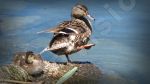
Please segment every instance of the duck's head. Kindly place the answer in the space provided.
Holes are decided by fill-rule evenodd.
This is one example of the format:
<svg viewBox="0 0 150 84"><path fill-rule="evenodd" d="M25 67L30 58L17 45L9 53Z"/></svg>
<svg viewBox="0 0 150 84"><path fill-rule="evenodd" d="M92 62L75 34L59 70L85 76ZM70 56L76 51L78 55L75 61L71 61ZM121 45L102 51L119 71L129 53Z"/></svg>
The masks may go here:
<svg viewBox="0 0 150 84"><path fill-rule="evenodd" d="M92 17L91 16L88 12L88 8L84 5L80 4L78 4L74 6L72 10L72 17L77 18L84 17L90 20L96 20Z"/></svg>
<svg viewBox="0 0 150 84"><path fill-rule="evenodd" d="M41 73L43 68L43 61L40 55L38 54L33 53L32 51L30 51L26 52L25 64L26 63L23 67L29 74L34 75Z"/></svg>

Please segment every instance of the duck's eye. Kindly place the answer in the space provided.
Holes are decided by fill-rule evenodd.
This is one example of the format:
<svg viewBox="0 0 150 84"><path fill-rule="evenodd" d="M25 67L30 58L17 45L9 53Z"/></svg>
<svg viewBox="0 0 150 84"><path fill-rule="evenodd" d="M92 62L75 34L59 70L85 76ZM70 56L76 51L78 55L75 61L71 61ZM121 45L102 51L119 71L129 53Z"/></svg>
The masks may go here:
<svg viewBox="0 0 150 84"><path fill-rule="evenodd" d="M34 56L33 59L37 59L38 58Z"/></svg>
<svg viewBox="0 0 150 84"><path fill-rule="evenodd" d="M82 10L84 9L80 7L76 7L78 8Z"/></svg>
<svg viewBox="0 0 150 84"><path fill-rule="evenodd" d="M85 12L87 11L83 8L81 7L80 7L79 8Z"/></svg>
<svg viewBox="0 0 150 84"><path fill-rule="evenodd" d="M80 7L79 7L82 11L84 9Z"/></svg>

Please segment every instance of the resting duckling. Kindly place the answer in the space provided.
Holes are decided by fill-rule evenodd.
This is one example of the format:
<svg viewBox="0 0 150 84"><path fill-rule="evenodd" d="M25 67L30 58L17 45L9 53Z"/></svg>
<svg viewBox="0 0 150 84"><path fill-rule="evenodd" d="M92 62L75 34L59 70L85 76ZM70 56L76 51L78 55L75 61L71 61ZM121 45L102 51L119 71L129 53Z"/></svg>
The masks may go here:
<svg viewBox="0 0 150 84"><path fill-rule="evenodd" d="M70 21L65 21L57 26L55 28L44 31L41 32L49 32L54 33L54 35L51 41L50 42L48 47L46 47L42 52L41 50L41 54L46 51L50 51L54 53L54 54L61 55L65 55L68 61L68 62L72 62L71 61L68 56L69 55L73 53L77 52L83 49L88 49L95 45L96 44L88 44L89 39L90 41L90 36L92 33L92 28L91 21L95 19L89 15L88 10L86 6L81 4L78 4L74 6L72 10L72 14L71 15L72 17Z"/></svg>
<svg viewBox="0 0 150 84"><path fill-rule="evenodd" d="M16 53L14 59L13 60L13 64L17 65L21 67L25 70L31 75L37 75L42 73L43 71L43 60L39 54L35 54L31 51L27 51L29 52L20 52Z"/></svg>

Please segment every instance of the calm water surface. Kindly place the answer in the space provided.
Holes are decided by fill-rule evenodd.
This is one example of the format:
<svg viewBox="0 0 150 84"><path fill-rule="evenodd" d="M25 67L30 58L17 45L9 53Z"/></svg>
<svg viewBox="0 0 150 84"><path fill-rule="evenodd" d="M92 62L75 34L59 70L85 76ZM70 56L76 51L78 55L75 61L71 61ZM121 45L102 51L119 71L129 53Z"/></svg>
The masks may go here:
<svg viewBox="0 0 150 84"><path fill-rule="evenodd" d="M97 44L88 51L84 50L75 54L71 55L71 59L75 61L89 61L93 63L101 69L104 75L105 76L101 79L102 84L150 84L149 78L149 73L150 69L148 64L149 64L150 55L149 48L150 39L149 38L150 34L149 33L150 29L148 28L150 20L149 15L149 6L148 2L137 0L134 7L130 10L125 10L119 6L119 0L93 1L89 2L86 0L81 2L88 6L90 14L97 20L93 24L93 34L91 38L91 43ZM52 34L42 33L44 34L36 34L38 32L45 29L52 28L59 23L65 20L70 20L70 14L72 6L79 1L57 1L59 2L53 1L26 1L20 0L8 1L2 0L0 3L0 37L1 41L0 46L0 64L4 64L11 63L13 57L13 53L19 51L26 51L31 50L38 53L47 46L52 37ZM43 53L43 59L51 61L66 61L66 57L59 57L55 55L50 52ZM133 0L126 0L131 1ZM115 11L115 16L114 14Z"/></svg>

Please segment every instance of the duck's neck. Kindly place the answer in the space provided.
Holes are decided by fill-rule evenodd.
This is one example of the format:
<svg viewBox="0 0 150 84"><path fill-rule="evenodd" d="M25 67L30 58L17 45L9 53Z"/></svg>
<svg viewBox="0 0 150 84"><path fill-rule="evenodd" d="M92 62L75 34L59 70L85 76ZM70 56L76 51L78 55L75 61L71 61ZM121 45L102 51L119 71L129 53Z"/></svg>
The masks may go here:
<svg viewBox="0 0 150 84"><path fill-rule="evenodd" d="M86 18L82 16L83 17L77 17L79 18L72 17L72 19L79 19L83 21L84 21L91 31L92 31L92 26L91 21Z"/></svg>

